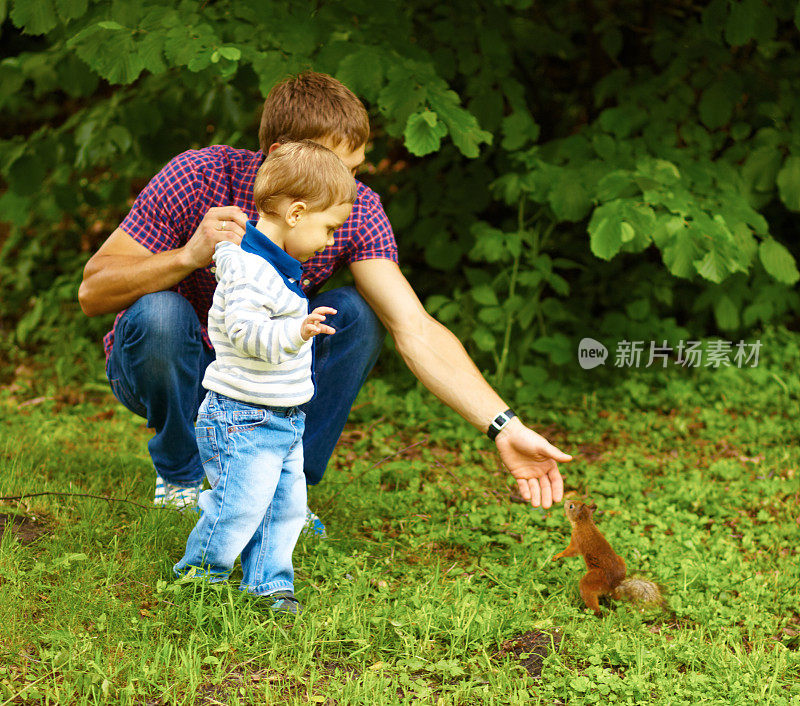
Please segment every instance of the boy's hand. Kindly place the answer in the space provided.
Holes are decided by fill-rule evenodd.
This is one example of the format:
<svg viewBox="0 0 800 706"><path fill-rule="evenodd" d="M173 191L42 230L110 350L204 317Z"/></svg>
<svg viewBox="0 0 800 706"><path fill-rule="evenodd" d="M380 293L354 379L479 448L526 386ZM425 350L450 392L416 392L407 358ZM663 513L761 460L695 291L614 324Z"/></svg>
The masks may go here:
<svg viewBox="0 0 800 706"><path fill-rule="evenodd" d="M523 498L534 507L548 508L555 502L561 501L563 497L563 481L558 468L558 463L568 462L573 458L551 444L543 437L521 423L518 418L514 418L498 435L495 441L503 463L516 479Z"/></svg>
<svg viewBox="0 0 800 706"><path fill-rule="evenodd" d="M324 306L315 308L302 323L301 330L301 337L306 341L315 336L321 333L328 334L332 334L336 332L332 327L322 323L326 319L326 315L335 315L338 310Z"/></svg>

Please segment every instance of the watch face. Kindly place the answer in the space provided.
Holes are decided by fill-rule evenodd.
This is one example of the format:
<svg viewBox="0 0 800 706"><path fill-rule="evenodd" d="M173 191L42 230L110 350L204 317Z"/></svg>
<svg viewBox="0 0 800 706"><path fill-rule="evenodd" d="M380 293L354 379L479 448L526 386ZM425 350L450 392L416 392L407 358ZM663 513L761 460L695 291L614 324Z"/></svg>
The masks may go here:
<svg viewBox="0 0 800 706"><path fill-rule="evenodd" d="M510 422L512 418L516 416L514 412L510 409L509 409L497 416L491 423L487 432L488 436L493 440L504 427L504 426Z"/></svg>

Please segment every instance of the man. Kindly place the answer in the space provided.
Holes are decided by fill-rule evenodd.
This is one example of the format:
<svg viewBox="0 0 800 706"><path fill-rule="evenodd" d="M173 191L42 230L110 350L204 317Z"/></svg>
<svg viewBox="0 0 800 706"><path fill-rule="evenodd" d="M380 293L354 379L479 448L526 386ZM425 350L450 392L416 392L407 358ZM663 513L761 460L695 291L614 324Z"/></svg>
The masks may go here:
<svg viewBox="0 0 800 706"><path fill-rule="evenodd" d="M329 75L307 72L276 84L265 101L259 133L260 153L220 146L182 153L165 166L140 195L128 215L87 263L79 293L80 305L88 316L120 311L112 331L105 338L108 377L115 395L127 408L144 417L157 432L148 446L157 474L156 503L194 504L204 474L194 438L193 423L202 394L200 384L206 367L214 358L206 326L215 281L210 267L216 243L225 240L240 243L248 219L256 216L251 194L255 174L265 155L282 141L311 139L333 150L354 174L364 159L369 130L367 112L357 97ZM348 222L336 232L335 244L305 263L301 285L310 298L310 308L329 306L339 312L327 321L338 333L319 337L315 346L317 396L306 405L305 472L309 484L319 483L357 393L377 357L383 338L381 322L393 338L398 351L415 376L442 401L495 441L503 462L516 479L522 496L534 506L549 507L563 498L563 482L556 463L572 459L521 422L485 381L454 334L429 316L398 267L395 239L377 194L359 182L356 202ZM321 284L342 265L349 266L356 286L336 289L314 296Z"/></svg>

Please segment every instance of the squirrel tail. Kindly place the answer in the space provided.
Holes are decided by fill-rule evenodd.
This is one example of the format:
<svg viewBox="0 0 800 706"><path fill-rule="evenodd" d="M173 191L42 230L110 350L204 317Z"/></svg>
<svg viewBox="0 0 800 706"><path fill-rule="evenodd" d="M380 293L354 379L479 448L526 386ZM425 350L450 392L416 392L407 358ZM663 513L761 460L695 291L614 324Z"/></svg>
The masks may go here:
<svg viewBox="0 0 800 706"><path fill-rule="evenodd" d="M664 606L664 599L660 587L656 584L648 580L640 578L627 578L620 583L614 591L613 598L626 600L640 607L644 607L654 605Z"/></svg>

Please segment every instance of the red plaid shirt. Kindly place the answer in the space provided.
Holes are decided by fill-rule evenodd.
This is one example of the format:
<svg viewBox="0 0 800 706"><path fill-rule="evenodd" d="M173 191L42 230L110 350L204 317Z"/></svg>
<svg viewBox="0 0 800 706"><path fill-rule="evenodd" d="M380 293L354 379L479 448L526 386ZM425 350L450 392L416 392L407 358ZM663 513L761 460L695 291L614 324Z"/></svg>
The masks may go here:
<svg viewBox="0 0 800 706"><path fill-rule="evenodd" d="M258 218L253 200L253 189L256 173L264 157L262 153L220 145L182 153L169 162L150 182L141 193L120 226L128 235L154 253L176 249L186 244L210 207L237 205L252 219ZM368 259L386 259L397 262L397 248L393 232L377 194L362 183L357 182L357 198L349 218L335 234L335 243L303 264L302 287L306 293L312 293L345 264ZM207 330L207 319L217 281L208 266L195 271L172 289L185 297L193 305L201 324L204 341L211 348ZM115 318L114 326L103 340L107 358L113 346L115 327L124 311Z"/></svg>

